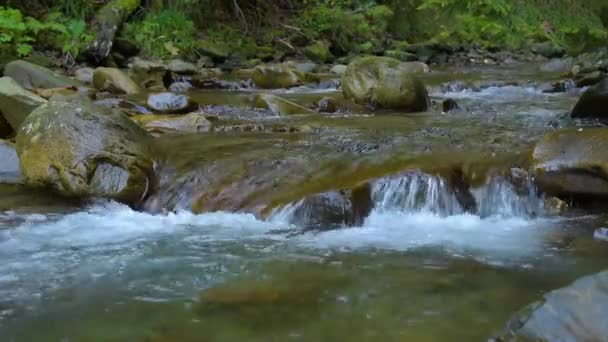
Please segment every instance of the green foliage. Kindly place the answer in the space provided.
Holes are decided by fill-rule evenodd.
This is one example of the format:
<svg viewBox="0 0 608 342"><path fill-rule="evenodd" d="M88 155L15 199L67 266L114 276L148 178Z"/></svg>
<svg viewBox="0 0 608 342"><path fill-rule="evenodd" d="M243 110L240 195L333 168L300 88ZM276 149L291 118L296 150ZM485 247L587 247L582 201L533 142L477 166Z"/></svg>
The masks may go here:
<svg viewBox="0 0 608 342"><path fill-rule="evenodd" d="M591 6L592 1L560 0L423 0L418 10L427 13L431 13L431 18L442 24L436 28L434 38L440 42L456 45L464 45L479 44L487 47L506 48L520 48L531 42L548 40L557 45L567 47L571 50L576 51L599 44L608 37L608 32L604 26L596 10Z"/></svg>
<svg viewBox="0 0 608 342"><path fill-rule="evenodd" d="M122 31L124 37L132 40L142 49L143 53L151 57L166 58L179 54L182 55L191 55L196 41L195 37L196 31L193 22L181 12L173 9L161 9L161 10L150 12L142 20L130 22L126 24Z"/></svg>
<svg viewBox="0 0 608 342"><path fill-rule="evenodd" d="M355 8L351 0L327 0L323 2L316 1L316 4L306 9L300 19L300 25L304 27L307 35L313 39L325 39L332 43L332 49L339 54L344 54L358 47L362 47L366 50L373 50L374 46L381 47L385 41L387 28L394 12L387 6L377 5L372 1L360 3Z"/></svg>

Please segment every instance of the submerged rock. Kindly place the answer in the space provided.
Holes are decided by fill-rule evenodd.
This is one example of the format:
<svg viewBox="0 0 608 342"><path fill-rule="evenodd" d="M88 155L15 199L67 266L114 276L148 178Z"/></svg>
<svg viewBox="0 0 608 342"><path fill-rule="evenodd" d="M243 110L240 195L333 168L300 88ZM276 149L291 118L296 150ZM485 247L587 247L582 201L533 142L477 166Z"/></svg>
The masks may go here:
<svg viewBox="0 0 608 342"><path fill-rule="evenodd" d="M266 108L271 110L273 114L280 116L286 115L301 114L316 114L316 112L276 95L270 94L261 94L256 96L254 103L255 107L260 108Z"/></svg>
<svg viewBox="0 0 608 342"><path fill-rule="evenodd" d="M277 64L273 65L264 65L254 68L252 79L255 85L261 88L267 89L288 88L301 85L305 83L305 74L296 70L290 66L285 64Z"/></svg>
<svg viewBox="0 0 608 342"><path fill-rule="evenodd" d="M152 134L156 136L164 134L185 133L192 133L209 132L212 128L212 124L202 113L192 113L184 115L138 115L131 118L141 125L145 129Z"/></svg>
<svg viewBox="0 0 608 342"><path fill-rule="evenodd" d="M149 136L144 130L120 112L94 104L85 98L71 98L55 97L48 103L38 108L27 117L17 135L17 148L24 181L27 185L37 187L49 187L66 196L75 197L97 197L110 198L134 205L139 204L153 187L154 181L152 163L145 153L145 145Z"/></svg>
<svg viewBox="0 0 608 342"><path fill-rule="evenodd" d="M120 70L115 68L110 68L100 67L95 70L93 82L95 88L100 90L118 94L136 94L142 91L140 88L127 74Z"/></svg>
<svg viewBox="0 0 608 342"><path fill-rule="evenodd" d="M601 82L590 88L582 95L572 111L571 116L575 118L593 118L608 119L608 79L604 78Z"/></svg>
<svg viewBox="0 0 608 342"><path fill-rule="evenodd" d="M0 183L11 183L18 182L20 178L20 172L19 159L14 145L5 141L0 140Z"/></svg>
<svg viewBox="0 0 608 342"><path fill-rule="evenodd" d="M29 90L37 88L57 88L75 86L80 86L81 84L77 81L55 72L39 65L19 60L7 64L4 69L4 76L10 77L18 83L24 88Z"/></svg>
<svg viewBox="0 0 608 342"><path fill-rule="evenodd" d="M559 197L608 197L608 128L592 128L582 130L566 130L549 133L536 144L532 156L532 164L539 189L546 194Z"/></svg>
<svg viewBox="0 0 608 342"><path fill-rule="evenodd" d="M581 278L569 286L549 292L541 301L531 304L513 317L508 324L506 331L498 340L503 341L520 341L524 340L537 341L605 341L608 334L608 270L594 275Z"/></svg>
<svg viewBox="0 0 608 342"><path fill-rule="evenodd" d="M195 105L188 96L180 94L176 94L168 92L153 94L149 95L147 102L149 108L153 110L158 112L169 113L175 113L187 111L193 109Z"/></svg>
<svg viewBox="0 0 608 342"><path fill-rule="evenodd" d="M426 72L427 68L425 64L416 62L406 63L388 57L365 57L356 60L350 64L342 78L342 89L345 97L354 99L358 104L367 104L387 109L397 109L410 112L423 111L429 108L429 100L428 93L424 84L414 74Z"/></svg>
<svg viewBox="0 0 608 342"><path fill-rule="evenodd" d="M3 117L15 131L19 128L21 124L25 119L34 109L47 102L45 99L24 89L15 81L9 77L2 77L0 80L0 117Z"/></svg>

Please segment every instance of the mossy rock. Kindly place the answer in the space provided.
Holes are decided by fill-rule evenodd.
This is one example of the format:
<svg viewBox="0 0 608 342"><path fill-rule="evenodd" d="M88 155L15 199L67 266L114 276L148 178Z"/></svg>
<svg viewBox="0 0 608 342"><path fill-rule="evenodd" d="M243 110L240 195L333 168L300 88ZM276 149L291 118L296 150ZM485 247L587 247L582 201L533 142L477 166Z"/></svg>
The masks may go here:
<svg viewBox="0 0 608 342"><path fill-rule="evenodd" d="M149 136L144 130L126 116L115 110L94 104L86 98L80 98L56 96L46 104L33 111L23 123L17 135L17 149L24 181L27 185L35 187L48 187L65 196L74 197L95 197L110 198L133 205L138 205L155 185L151 160L146 153L146 146Z"/></svg>
<svg viewBox="0 0 608 342"><path fill-rule="evenodd" d="M608 78L604 78L601 82L589 88L581 97L575 106L572 111L571 116L575 118L593 118L608 119Z"/></svg>
<svg viewBox="0 0 608 342"><path fill-rule="evenodd" d="M136 57L129 65L128 76L137 84L142 87L147 89L152 88L159 88L161 89L165 87L164 81L168 70L166 65L160 61L146 60Z"/></svg>
<svg viewBox="0 0 608 342"><path fill-rule="evenodd" d="M15 81L9 77L2 77L0 80L0 117L3 117L9 124L13 130L17 130L25 119L33 110L47 102L45 99L24 89Z"/></svg>
<svg viewBox="0 0 608 342"><path fill-rule="evenodd" d="M230 56L230 52L228 48L224 45L220 43L212 41L206 40L197 42L195 50L202 56L207 56L211 58L215 61L221 62L226 60Z"/></svg>
<svg viewBox="0 0 608 342"><path fill-rule="evenodd" d="M76 81L42 66L21 60L8 63L4 68L4 75L12 78L24 88L29 90L37 88L56 88L77 86L81 86L80 82Z"/></svg>
<svg viewBox="0 0 608 342"><path fill-rule="evenodd" d="M329 49L329 45L322 41L316 41L316 42L304 48L303 52L305 57L314 62L321 64L329 62L333 59L333 57Z"/></svg>
<svg viewBox="0 0 608 342"><path fill-rule="evenodd" d="M342 78L342 87L345 98L351 98L359 104L366 104L385 109L396 109L408 112L426 111L429 106L429 97L425 86L415 74L425 72L425 64L416 62L405 63L395 59L386 57L365 57L356 60L350 64Z"/></svg>
<svg viewBox="0 0 608 342"><path fill-rule="evenodd" d="M409 52L397 50L388 50L383 54L387 57L396 59L402 61L406 62L413 61L417 61L418 57L414 54Z"/></svg>
<svg viewBox="0 0 608 342"><path fill-rule="evenodd" d="M270 64L268 65L263 65L255 67L252 74L252 79L256 86L266 89L288 88L298 86L306 83L307 79L306 74L298 71L290 65L284 64Z"/></svg>
<svg viewBox="0 0 608 342"><path fill-rule="evenodd" d="M93 84L96 89L116 94L136 94L141 92L141 88L125 73L119 69L115 68L109 68L101 67L96 69L93 78Z"/></svg>
<svg viewBox="0 0 608 342"><path fill-rule="evenodd" d="M590 128L582 130L573 129L553 132L548 134L537 143L532 153L532 163L537 184L540 190L549 195L568 198L608 197L608 128Z"/></svg>
<svg viewBox="0 0 608 342"><path fill-rule="evenodd" d="M261 94L256 96L254 103L255 107L260 108L265 108L269 109L276 115L281 116L299 114L316 114L316 112L276 95L270 94Z"/></svg>

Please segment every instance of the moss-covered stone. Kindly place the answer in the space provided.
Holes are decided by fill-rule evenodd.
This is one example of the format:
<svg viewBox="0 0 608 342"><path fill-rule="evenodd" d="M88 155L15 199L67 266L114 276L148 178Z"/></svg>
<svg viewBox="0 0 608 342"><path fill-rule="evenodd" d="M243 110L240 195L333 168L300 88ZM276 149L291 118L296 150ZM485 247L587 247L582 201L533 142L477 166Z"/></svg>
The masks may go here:
<svg viewBox="0 0 608 342"><path fill-rule="evenodd" d="M532 165L534 169L537 183L540 190L550 195L561 197L570 197L583 198L600 196L601 197L608 197L608 128L591 128L582 130L566 130L549 133L535 145L532 156Z"/></svg>
<svg viewBox="0 0 608 342"><path fill-rule="evenodd" d="M167 73L167 66L163 63L159 61L144 60L136 57L129 65L129 70L128 74L134 82L144 88L164 88L164 79Z"/></svg>
<svg viewBox="0 0 608 342"><path fill-rule="evenodd" d="M34 109L47 102L45 99L30 92L24 89L10 77L2 77L0 80L0 117L2 117L9 123L13 130L17 130L25 119Z"/></svg>
<svg viewBox="0 0 608 342"><path fill-rule="evenodd" d="M6 64L4 71L4 75L12 78L24 88L29 90L37 88L55 88L75 86L80 86L81 84L77 81L43 67L39 65L24 61L19 60Z"/></svg>
<svg viewBox="0 0 608 342"><path fill-rule="evenodd" d="M134 205L139 204L154 185L152 163L146 154L145 145L149 136L144 130L120 112L94 104L85 98L68 98L56 96L48 103L38 108L27 117L17 134L17 149L24 181L27 185L37 187L49 187L66 196L77 197L99 197L110 198Z"/></svg>
<svg viewBox="0 0 608 342"><path fill-rule="evenodd" d="M331 61L333 57L329 49L329 47L325 42L321 41L317 41L312 44L306 47L303 51L305 57L314 62L317 63L323 64Z"/></svg>
<svg viewBox="0 0 608 342"><path fill-rule="evenodd" d="M110 68L100 67L95 70L93 81L94 87L99 90L107 91L118 94L136 94L142 91L141 89L127 74L120 70L115 68Z"/></svg>
<svg viewBox="0 0 608 342"><path fill-rule="evenodd" d="M298 71L289 65L285 64L276 64L263 65L259 66L253 69L252 79L256 86L266 89L288 88L300 85L306 83L306 74Z"/></svg>
<svg viewBox="0 0 608 342"><path fill-rule="evenodd" d="M276 95L270 94L261 94L256 96L254 103L255 107L260 108L265 108L269 109L276 115L280 116L298 114L316 114L316 112Z"/></svg>
<svg viewBox="0 0 608 342"><path fill-rule="evenodd" d="M417 61L418 57L414 54L409 52L397 50L388 50L383 54L387 57L393 58L402 61L406 62L411 61Z"/></svg>
<svg viewBox="0 0 608 342"><path fill-rule="evenodd" d="M429 108L429 98L425 85L414 74L425 72L425 63L403 63L398 60L386 57L365 57L356 60L350 64L342 78L342 87L344 96L351 99L360 104L367 104L388 109L397 109L410 112L423 111Z"/></svg>
<svg viewBox="0 0 608 342"><path fill-rule="evenodd" d="M604 78L601 82L590 88L583 94L575 106L572 111L571 116L577 118L593 118L608 119L608 78Z"/></svg>
<svg viewBox="0 0 608 342"><path fill-rule="evenodd" d="M228 48L222 44L217 42L206 40L197 42L195 50L202 56L207 56L211 58L215 61L223 61L227 59L230 55Z"/></svg>

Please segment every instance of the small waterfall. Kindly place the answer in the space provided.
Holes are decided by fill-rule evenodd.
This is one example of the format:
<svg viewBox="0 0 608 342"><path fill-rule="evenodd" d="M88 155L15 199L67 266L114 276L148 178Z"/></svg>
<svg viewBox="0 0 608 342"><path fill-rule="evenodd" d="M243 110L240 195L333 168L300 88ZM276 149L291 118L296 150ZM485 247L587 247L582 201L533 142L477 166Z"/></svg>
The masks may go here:
<svg viewBox="0 0 608 342"><path fill-rule="evenodd" d="M531 179L527 177L522 180L517 186L506 178L501 176L490 178L490 181L484 186L473 190L473 194L478 204L478 210L477 214L482 217L494 216L513 217L533 217L544 214L544 198L538 192Z"/></svg>
<svg viewBox="0 0 608 342"><path fill-rule="evenodd" d="M375 209L382 211L394 210L408 212L414 212L423 211L430 212L445 216L460 214L464 211L455 194L442 178L419 172L408 173L378 180L374 183L372 193L372 199Z"/></svg>

